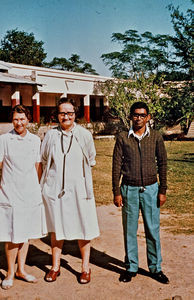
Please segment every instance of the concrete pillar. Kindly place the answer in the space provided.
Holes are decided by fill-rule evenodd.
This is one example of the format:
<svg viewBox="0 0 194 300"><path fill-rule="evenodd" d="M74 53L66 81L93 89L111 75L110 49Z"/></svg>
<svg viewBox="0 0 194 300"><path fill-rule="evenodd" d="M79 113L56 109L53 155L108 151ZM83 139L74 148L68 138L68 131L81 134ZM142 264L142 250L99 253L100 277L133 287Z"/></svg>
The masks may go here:
<svg viewBox="0 0 194 300"><path fill-rule="evenodd" d="M100 111L100 98L96 98L96 103L95 101L96 107L95 106L96 113L96 120L99 121L101 120Z"/></svg>
<svg viewBox="0 0 194 300"><path fill-rule="evenodd" d="M107 100L104 96L103 101L103 121L108 122L109 118L109 105L108 98Z"/></svg>
<svg viewBox="0 0 194 300"><path fill-rule="evenodd" d="M62 93L64 94L60 95L60 98L66 98L67 97L67 93Z"/></svg>
<svg viewBox="0 0 194 300"><path fill-rule="evenodd" d="M84 117L87 123L90 123L90 97L91 96L87 95L85 96L84 97Z"/></svg>
<svg viewBox="0 0 194 300"><path fill-rule="evenodd" d="M13 95L11 97L11 103L12 109L15 105L19 105L20 103L20 92L19 91L15 91Z"/></svg>
<svg viewBox="0 0 194 300"><path fill-rule="evenodd" d="M33 122L40 123L40 92L39 94L38 92L34 94L32 98L33 112Z"/></svg>
<svg viewBox="0 0 194 300"><path fill-rule="evenodd" d="M108 107L109 106L109 102L107 98L104 97L103 99L103 103L104 107Z"/></svg>

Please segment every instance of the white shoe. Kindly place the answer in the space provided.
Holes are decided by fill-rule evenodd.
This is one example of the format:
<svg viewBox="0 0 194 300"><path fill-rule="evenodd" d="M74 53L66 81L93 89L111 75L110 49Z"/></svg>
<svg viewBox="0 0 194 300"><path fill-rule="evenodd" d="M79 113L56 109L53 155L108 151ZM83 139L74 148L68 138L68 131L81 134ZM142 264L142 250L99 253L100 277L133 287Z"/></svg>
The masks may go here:
<svg viewBox="0 0 194 300"><path fill-rule="evenodd" d="M13 287L13 279L6 279L6 278L2 281L1 285L2 289L8 290L9 289L12 287Z"/></svg>
<svg viewBox="0 0 194 300"><path fill-rule="evenodd" d="M28 274L24 275L21 276L15 275L16 279L23 280L30 283L37 283L38 280L37 279L35 276Z"/></svg>

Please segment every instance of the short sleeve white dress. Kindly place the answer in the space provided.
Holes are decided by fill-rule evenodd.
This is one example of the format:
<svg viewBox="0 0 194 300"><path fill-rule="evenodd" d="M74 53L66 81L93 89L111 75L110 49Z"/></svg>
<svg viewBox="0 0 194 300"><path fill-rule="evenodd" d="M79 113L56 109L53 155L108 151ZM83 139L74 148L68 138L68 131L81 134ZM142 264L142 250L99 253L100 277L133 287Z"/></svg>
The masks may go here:
<svg viewBox="0 0 194 300"><path fill-rule="evenodd" d="M0 162L3 162L1 183L0 190L0 241L19 243L27 242L29 239L40 238L46 235L47 231L44 207L41 195L41 191L35 166L35 162L40 162L40 139L28 131L26 135L22 137L13 130L0 136Z"/></svg>

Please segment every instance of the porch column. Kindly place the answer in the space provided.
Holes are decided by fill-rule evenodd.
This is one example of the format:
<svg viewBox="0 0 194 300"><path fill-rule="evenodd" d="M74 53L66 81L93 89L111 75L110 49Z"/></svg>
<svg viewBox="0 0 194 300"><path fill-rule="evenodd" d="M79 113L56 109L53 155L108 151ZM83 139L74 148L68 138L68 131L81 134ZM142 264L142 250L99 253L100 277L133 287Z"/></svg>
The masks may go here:
<svg viewBox="0 0 194 300"><path fill-rule="evenodd" d="M104 96L103 100L103 104L105 110L106 109L109 107L109 103L108 98L107 100Z"/></svg>
<svg viewBox="0 0 194 300"><path fill-rule="evenodd" d="M60 95L60 98L66 97L65 98L67 97L67 93L62 93L64 94Z"/></svg>
<svg viewBox="0 0 194 300"><path fill-rule="evenodd" d="M109 105L108 98L107 100L105 96L103 99L103 120L104 122L108 122L109 120Z"/></svg>
<svg viewBox="0 0 194 300"><path fill-rule="evenodd" d="M19 91L15 91L13 95L11 97L11 103L12 109L15 105L19 105L20 103L20 92Z"/></svg>
<svg viewBox="0 0 194 300"><path fill-rule="evenodd" d="M85 96L84 97L84 117L87 123L90 123L90 97L91 96L87 95Z"/></svg>
<svg viewBox="0 0 194 300"><path fill-rule="evenodd" d="M32 98L33 112L33 122L40 123L40 92L39 94L38 92L34 94Z"/></svg>
<svg viewBox="0 0 194 300"><path fill-rule="evenodd" d="M96 108L95 106L96 114L96 120L99 121L101 120L100 111L100 98L96 98Z"/></svg>

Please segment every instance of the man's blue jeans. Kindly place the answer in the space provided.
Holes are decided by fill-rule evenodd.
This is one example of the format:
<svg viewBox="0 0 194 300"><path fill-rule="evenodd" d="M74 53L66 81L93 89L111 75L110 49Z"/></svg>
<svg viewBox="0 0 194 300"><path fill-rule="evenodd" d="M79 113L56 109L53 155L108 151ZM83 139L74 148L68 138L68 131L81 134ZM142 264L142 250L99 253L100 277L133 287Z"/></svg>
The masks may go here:
<svg viewBox="0 0 194 300"><path fill-rule="evenodd" d="M158 183L146 186L146 190L142 193L139 192L140 187L135 186L121 185L121 192L123 200L122 216L123 224L124 237L125 249L125 258L126 270L132 272L138 272L138 254L137 235L139 212L140 209L143 217L146 240L147 250L147 261L149 270L153 273L161 271L161 265L162 259L161 255L160 238L160 209L158 205Z"/></svg>

